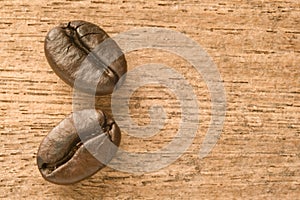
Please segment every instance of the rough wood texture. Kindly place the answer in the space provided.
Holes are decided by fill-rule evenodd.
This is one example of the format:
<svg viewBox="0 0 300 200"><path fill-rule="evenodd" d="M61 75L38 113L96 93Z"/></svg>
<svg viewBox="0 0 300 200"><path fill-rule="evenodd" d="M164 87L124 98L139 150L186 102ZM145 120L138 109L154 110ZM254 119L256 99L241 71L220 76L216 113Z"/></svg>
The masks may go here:
<svg viewBox="0 0 300 200"><path fill-rule="evenodd" d="M215 199L295 199L300 197L300 28L300 4L298 0L261 0L248 1L234 0L152 1L114 0L110 1L92 0L21 0L0 0L0 169L0 197L16 199L63 199ZM212 152L205 159L198 159L199 148L209 125L210 115L210 97L205 83L200 76L195 77L195 73L185 61L169 53L147 50L130 53L127 57L129 69L147 62L159 62L167 64L179 71L189 80L197 95L201 114L200 126L192 145L176 162L156 172L138 175L122 172L109 168L105 168L89 179L71 186L62 186L54 185L43 180L38 171L36 164L36 151L43 137L60 121L72 111L72 90L54 74L44 58L43 41L47 31L58 23L76 19L88 20L99 25L112 35L138 27L164 27L184 33L199 43L211 56L218 68L224 81L227 98L227 108L226 119L221 137ZM174 108L177 102L175 96L170 91L151 86L138 89L130 101L131 115L138 124L148 123L150 119L147 113L150 104L157 103L163 104L168 114L165 128L158 135L144 140L133 138L123 133L122 148L131 151L152 151L160 148L171 140L176 132L181 115ZM109 97L99 97L96 106L110 112ZM147 99L149 92L153 96Z"/></svg>

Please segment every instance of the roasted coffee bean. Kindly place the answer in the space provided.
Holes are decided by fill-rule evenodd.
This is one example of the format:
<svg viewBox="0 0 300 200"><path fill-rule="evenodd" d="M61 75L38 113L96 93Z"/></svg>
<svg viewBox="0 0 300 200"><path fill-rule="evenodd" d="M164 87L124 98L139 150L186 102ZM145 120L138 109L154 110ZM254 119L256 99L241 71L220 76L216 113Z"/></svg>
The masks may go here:
<svg viewBox="0 0 300 200"><path fill-rule="evenodd" d="M68 117L59 123L44 139L40 145L37 155L37 164L41 174L47 181L58 184L70 184L75 183L89 177L108 164L115 154L120 143L121 135L120 130L116 123L103 112L87 109L81 111L77 111L73 113Z"/></svg>
<svg viewBox="0 0 300 200"><path fill-rule="evenodd" d="M111 94L118 81L127 72L127 65L125 57L118 45L108 35L105 31L96 25L85 21L74 21L62 24L49 31L46 37L44 46L45 54L49 64L57 75L68 84L73 87L82 91L99 95ZM118 83L119 86L122 83Z"/></svg>

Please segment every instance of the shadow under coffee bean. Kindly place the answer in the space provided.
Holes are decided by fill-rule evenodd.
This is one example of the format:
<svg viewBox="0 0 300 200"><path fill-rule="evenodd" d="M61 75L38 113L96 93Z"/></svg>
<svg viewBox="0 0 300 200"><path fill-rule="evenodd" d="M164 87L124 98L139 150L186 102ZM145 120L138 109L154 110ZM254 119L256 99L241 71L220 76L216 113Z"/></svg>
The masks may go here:
<svg viewBox="0 0 300 200"><path fill-rule="evenodd" d="M85 110L75 112L58 124L44 139L40 145L37 155L37 163L41 174L46 180L58 184L72 184L89 177L105 166L113 157L117 151L120 143L121 133L119 128L113 119L109 118L104 112L87 109Z"/></svg>
<svg viewBox="0 0 300 200"><path fill-rule="evenodd" d="M89 22L81 21L74 21L62 24L49 31L46 37L44 46L45 54L49 64L57 75L68 84L73 87L76 80L76 89L86 92L98 95L102 95L111 94L115 86L119 80L127 71L127 65L125 57L121 50L114 40L111 39L105 31L98 26Z"/></svg>

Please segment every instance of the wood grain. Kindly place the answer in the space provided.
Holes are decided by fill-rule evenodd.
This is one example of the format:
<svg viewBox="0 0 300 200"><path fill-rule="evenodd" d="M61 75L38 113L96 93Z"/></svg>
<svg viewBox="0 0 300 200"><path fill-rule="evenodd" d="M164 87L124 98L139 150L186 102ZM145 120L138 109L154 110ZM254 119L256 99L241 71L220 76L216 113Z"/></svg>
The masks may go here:
<svg viewBox="0 0 300 200"><path fill-rule="evenodd" d="M192 199L298 199L300 195L300 32L300 4L298 0L231 0L178 1L164 0L147 1L119 0L104 1L100 0L21 0L0 0L0 181L0 198L11 199ZM36 152L43 137L58 123L72 112L72 89L56 76L48 65L43 52L43 41L48 30L59 23L77 19L81 19L98 24L112 36L137 27L163 27L183 33L197 42L207 51L217 66L224 81L227 100L227 109L223 132L212 152L204 159L198 159L199 148L209 125L211 114L210 95L205 83L185 60L169 53L152 50L143 50L126 54L129 70L144 63L157 62L167 64L182 73L191 84L197 96L201 114L200 126L192 145L178 160L167 167L155 172L137 175L118 171L107 167L89 179L71 186L59 186L44 181L38 171L36 164ZM130 103L131 115L138 124L145 124L149 122L148 108L153 104L162 104L167 112L167 119L164 129L157 135L147 139L134 138L123 132L121 147L131 152L150 151L158 149L167 144L176 133L181 114L175 109L178 103L171 91L151 85L135 91ZM110 112L110 96L96 98L97 107Z"/></svg>

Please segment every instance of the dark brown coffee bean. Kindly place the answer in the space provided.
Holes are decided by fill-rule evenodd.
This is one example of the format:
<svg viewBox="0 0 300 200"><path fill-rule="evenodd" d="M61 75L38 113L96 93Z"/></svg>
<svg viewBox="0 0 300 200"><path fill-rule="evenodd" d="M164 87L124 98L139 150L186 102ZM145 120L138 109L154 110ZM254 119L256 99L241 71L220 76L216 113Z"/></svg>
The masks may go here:
<svg viewBox="0 0 300 200"><path fill-rule="evenodd" d="M75 112L58 124L44 139L40 145L37 155L37 165L43 177L48 181L58 184L72 184L89 177L105 166L112 159L116 152L120 143L121 135L120 130L116 123L103 112L89 109Z"/></svg>
<svg viewBox="0 0 300 200"><path fill-rule="evenodd" d="M73 21L68 23L62 24L50 30L45 39L45 54L49 64L57 75L68 84L73 87L75 83L76 88L82 91L100 95L111 94L117 82L127 71L127 64L124 55L118 45L110 38L106 32L96 25L85 21Z"/></svg>

